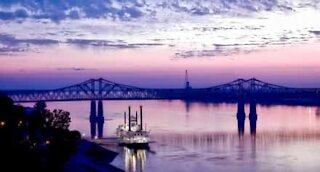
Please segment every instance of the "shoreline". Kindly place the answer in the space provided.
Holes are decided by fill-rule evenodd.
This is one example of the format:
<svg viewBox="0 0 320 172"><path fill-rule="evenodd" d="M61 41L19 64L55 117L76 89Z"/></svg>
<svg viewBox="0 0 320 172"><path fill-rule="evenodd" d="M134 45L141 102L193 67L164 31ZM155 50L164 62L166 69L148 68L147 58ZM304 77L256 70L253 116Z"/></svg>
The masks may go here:
<svg viewBox="0 0 320 172"><path fill-rule="evenodd" d="M116 172L123 172L125 171L121 169L112 165L111 164L118 154L117 152L107 149L104 147L95 142L91 141L87 139L81 139L78 144L78 148L77 152L73 155L65 165L64 170L66 172L87 172L91 171Z"/></svg>

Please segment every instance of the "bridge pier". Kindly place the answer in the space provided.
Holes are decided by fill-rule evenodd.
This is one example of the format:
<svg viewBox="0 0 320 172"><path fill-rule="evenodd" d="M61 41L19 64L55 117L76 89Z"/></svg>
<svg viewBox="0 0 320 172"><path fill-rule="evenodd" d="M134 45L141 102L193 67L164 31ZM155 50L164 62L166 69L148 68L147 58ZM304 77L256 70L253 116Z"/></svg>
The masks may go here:
<svg viewBox="0 0 320 172"><path fill-rule="evenodd" d="M239 136L242 136L244 134L245 122L245 106L244 101L243 99L239 99L238 101L237 108L237 116L238 128L238 132Z"/></svg>
<svg viewBox="0 0 320 172"><path fill-rule="evenodd" d="M95 138L96 134L96 117L97 119L96 114L96 102L95 100L91 100L90 111L90 116L89 118L90 122L90 126L91 138Z"/></svg>
<svg viewBox="0 0 320 172"><path fill-rule="evenodd" d="M256 103L255 101L251 101L250 104L250 111L249 115L250 125L250 131L251 135L255 135L256 133L256 128L257 116L256 107Z"/></svg>
<svg viewBox="0 0 320 172"><path fill-rule="evenodd" d="M98 108L96 105L96 100L91 100L90 113L90 118L89 116L90 122L90 126L91 138L96 138L94 137L98 136L98 138L102 138L103 136L104 121L103 106L103 101L101 100L98 101ZM98 130L98 134L97 132Z"/></svg>
<svg viewBox="0 0 320 172"><path fill-rule="evenodd" d="M242 136L244 134L245 124L245 117L246 119L245 110L245 104L243 99L239 99L238 101L237 108L237 116L238 128L238 132L239 136ZM250 134L254 136L256 135L256 128L257 118L256 101L254 100L250 100L250 110L249 114L250 130Z"/></svg>
<svg viewBox="0 0 320 172"><path fill-rule="evenodd" d="M100 100L98 102L98 112L97 117L98 133L98 138L102 138L103 136L104 121L103 106L103 102L104 101Z"/></svg>

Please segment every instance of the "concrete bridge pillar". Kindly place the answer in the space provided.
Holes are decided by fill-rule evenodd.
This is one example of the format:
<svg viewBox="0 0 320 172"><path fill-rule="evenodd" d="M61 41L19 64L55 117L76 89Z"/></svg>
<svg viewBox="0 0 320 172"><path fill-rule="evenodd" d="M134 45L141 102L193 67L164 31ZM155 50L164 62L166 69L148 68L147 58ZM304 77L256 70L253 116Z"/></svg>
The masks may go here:
<svg viewBox="0 0 320 172"><path fill-rule="evenodd" d="M255 135L256 134L256 130L257 114L256 107L256 103L255 101L251 101L250 104L250 111L249 115L250 125L250 131L251 135Z"/></svg>
<svg viewBox="0 0 320 172"><path fill-rule="evenodd" d="M94 138L96 135L96 118L97 120L96 111L96 102L95 100L91 100L90 111L90 116L89 118L90 122L90 126L91 138Z"/></svg>
<svg viewBox="0 0 320 172"><path fill-rule="evenodd" d="M103 106L103 100L99 100L98 103L98 112L97 117L98 133L98 138L102 138L103 136L104 121Z"/></svg>
<svg viewBox="0 0 320 172"><path fill-rule="evenodd" d="M245 106L244 101L243 99L239 99L238 101L237 108L237 114L238 130L239 136L243 135L244 134L245 122Z"/></svg>

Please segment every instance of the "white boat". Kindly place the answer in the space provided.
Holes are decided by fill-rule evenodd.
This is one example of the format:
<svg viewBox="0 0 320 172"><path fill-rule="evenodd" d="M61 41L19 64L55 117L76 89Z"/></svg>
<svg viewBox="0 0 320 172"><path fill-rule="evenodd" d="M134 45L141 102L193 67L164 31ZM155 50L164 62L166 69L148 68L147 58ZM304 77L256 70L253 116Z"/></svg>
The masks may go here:
<svg viewBox="0 0 320 172"><path fill-rule="evenodd" d="M136 111L136 116L131 116L130 110L131 110L130 106L129 105L128 121L128 123L126 119L126 113L124 113L124 124L118 126L116 133L119 141L119 144L122 145L129 147L148 147L150 140L149 136L150 132L143 128L142 113L142 106L140 106L140 125L138 121L138 115Z"/></svg>

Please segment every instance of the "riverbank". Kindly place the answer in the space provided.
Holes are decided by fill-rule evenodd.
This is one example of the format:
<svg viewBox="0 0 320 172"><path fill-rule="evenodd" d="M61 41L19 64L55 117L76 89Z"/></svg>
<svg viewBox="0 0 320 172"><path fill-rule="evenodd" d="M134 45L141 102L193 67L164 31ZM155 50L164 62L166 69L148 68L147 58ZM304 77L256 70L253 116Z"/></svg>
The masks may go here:
<svg viewBox="0 0 320 172"><path fill-rule="evenodd" d="M66 172L87 172L91 171L106 172L123 172L123 170L118 168L111 165L110 164L118 154L119 153L104 148L96 143L83 139L81 141L80 139L78 146L78 150L70 159L66 164L64 170Z"/></svg>

